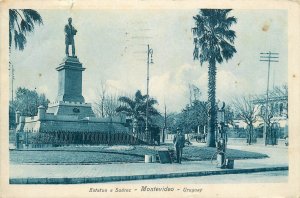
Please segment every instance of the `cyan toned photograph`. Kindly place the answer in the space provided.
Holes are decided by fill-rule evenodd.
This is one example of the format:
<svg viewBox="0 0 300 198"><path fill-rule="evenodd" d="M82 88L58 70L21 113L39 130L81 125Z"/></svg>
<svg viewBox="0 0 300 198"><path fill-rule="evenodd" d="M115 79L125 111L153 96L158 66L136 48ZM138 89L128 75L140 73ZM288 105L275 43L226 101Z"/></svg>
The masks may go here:
<svg viewBox="0 0 300 198"><path fill-rule="evenodd" d="M174 196L178 193L198 198L205 189L202 185L213 184L287 184L289 180L289 130L288 35L288 11L284 9L211 9L199 7L192 9L99 9L92 10L76 9L40 9L8 8L8 47L9 58L8 75L9 83L7 96L9 101L8 120L9 185L17 186L49 185L54 186L67 185L84 186L91 196L110 196L114 193L163 193Z"/></svg>

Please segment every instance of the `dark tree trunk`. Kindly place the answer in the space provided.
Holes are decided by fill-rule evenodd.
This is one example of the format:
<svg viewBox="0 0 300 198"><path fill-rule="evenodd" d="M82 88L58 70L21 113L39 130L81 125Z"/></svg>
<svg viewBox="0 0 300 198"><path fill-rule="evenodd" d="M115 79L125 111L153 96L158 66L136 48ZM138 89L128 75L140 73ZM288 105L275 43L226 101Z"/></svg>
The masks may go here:
<svg viewBox="0 0 300 198"><path fill-rule="evenodd" d="M252 131L251 126L253 124L250 123L248 124L247 125L246 131L247 137L247 141L245 142L249 145L251 145L252 141L252 133L251 129Z"/></svg>
<svg viewBox="0 0 300 198"><path fill-rule="evenodd" d="M216 64L215 60L211 60L209 63L208 72L208 99L209 109L208 122L208 126L207 143L206 143L208 147L214 147L216 146L215 139L216 122L217 118L216 99Z"/></svg>
<svg viewBox="0 0 300 198"><path fill-rule="evenodd" d="M249 145L253 143L253 124L251 123L249 127Z"/></svg>

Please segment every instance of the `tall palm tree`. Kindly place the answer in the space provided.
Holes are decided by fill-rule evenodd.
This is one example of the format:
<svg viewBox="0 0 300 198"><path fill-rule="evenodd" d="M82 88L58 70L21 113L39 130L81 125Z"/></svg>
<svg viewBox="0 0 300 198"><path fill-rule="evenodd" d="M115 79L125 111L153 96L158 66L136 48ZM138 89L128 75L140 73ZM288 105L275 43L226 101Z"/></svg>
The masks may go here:
<svg viewBox="0 0 300 198"><path fill-rule="evenodd" d="M215 135L217 115L216 100L216 71L217 73L216 63L221 64L225 58L226 62L227 61L232 58L237 49L233 46L236 36L235 31L230 29L231 25L236 23L237 19L233 16L228 16L231 10L229 9L201 9L197 15L193 17L195 21L195 27L191 29L195 37L194 38L194 43L195 47L193 52L194 60L199 59L201 66L204 62L208 62L208 100L209 106L208 127L207 146L211 147L215 147Z"/></svg>
<svg viewBox="0 0 300 198"><path fill-rule="evenodd" d="M35 24L41 25L43 22L42 18L38 12L34 10L30 9L10 9L9 12L9 48L11 49L12 42L14 41L15 47L15 48L23 51L27 41L26 38L26 34L34 31L34 28Z"/></svg>
<svg viewBox="0 0 300 198"><path fill-rule="evenodd" d="M135 93L135 97L133 99L129 97L125 96L119 97L119 101L123 103L123 105L120 105L116 110L117 112L121 112L126 114L126 115L132 119L133 123L133 128L137 135L143 131L139 128L143 128L143 124L144 126L146 121L146 116L147 102L146 104L147 99L147 95L142 95L141 91L139 90ZM154 98L149 98L148 101L148 110L149 116L148 121L151 126L152 121L151 117L153 116L160 115L158 111L152 106L158 103L157 102Z"/></svg>

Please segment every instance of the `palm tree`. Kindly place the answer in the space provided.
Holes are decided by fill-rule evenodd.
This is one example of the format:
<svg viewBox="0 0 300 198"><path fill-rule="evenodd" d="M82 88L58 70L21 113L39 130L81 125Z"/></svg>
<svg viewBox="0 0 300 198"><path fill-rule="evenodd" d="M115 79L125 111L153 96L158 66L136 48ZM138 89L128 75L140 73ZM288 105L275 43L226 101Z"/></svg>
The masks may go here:
<svg viewBox="0 0 300 198"><path fill-rule="evenodd" d="M9 48L10 50L13 40L15 44L15 48L23 51L27 41L26 38L26 34L34 31L34 28L35 24L41 25L43 22L42 18L38 12L34 10L30 9L10 9L9 12Z"/></svg>
<svg viewBox="0 0 300 198"><path fill-rule="evenodd" d="M129 97L125 96L119 97L119 101L123 103L123 105L120 105L116 110L117 112L121 112L127 114L125 115L129 117L132 119L133 123L132 122L134 131L137 135L143 131L142 129L145 124L147 103L146 104L147 99L147 95L142 95L141 91L139 90L135 93L135 97L133 99ZM149 116L148 121L151 126L152 121L151 116L155 116L160 115L158 111L152 106L158 103L157 102L154 98L149 98L148 101L148 110Z"/></svg>
<svg viewBox="0 0 300 198"><path fill-rule="evenodd" d="M192 18L194 18L196 27L192 28L192 31L195 37L194 42L195 47L193 52L194 60L199 59L201 66L204 62L208 62L208 100L209 106L208 127L207 146L211 147L215 147L215 136L217 111L216 104L216 71L217 73L216 63L221 64L225 58L226 62L227 61L232 58L237 49L233 46L236 36L235 31L230 29L231 25L237 22L237 19L233 16L228 16L231 10L229 9L201 9L197 15Z"/></svg>

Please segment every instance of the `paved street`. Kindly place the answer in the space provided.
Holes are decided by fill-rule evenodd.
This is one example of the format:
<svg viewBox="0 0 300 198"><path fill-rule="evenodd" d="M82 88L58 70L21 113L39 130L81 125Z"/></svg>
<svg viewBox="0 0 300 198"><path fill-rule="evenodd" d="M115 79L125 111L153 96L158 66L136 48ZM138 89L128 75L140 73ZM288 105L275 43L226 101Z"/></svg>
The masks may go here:
<svg viewBox="0 0 300 198"><path fill-rule="evenodd" d="M288 182L288 171L270 171L268 172L259 173L239 174L217 175L197 177L190 177L172 178L162 179L144 180L140 181L136 180L134 181L118 182L112 182L109 184L119 184L123 183L130 184L218 184L245 183L284 183Z"/></svg>
<svg viewBox="0 0 300 198"><path fill-rule="evenodd" d="M216 171L221 170L209 162L211 161L203 161L199 162L185 162L181 164L174 163L174 164L146 163L112 164L88 165L10 165L10 178L25 178L29 177L38 178L48 177L57 178L64 178L77 177L81 178L85 177L106 176L122 176L133 175L156 174L161 174L189 172L206 171ZM261 168L270 167L287 166L287 163L279 163L273 164L271 160L266 159L265 161L262 159L252 160L235 160L235 169L242 169ZM266 164L264 163L266 160Z"/></svg>

